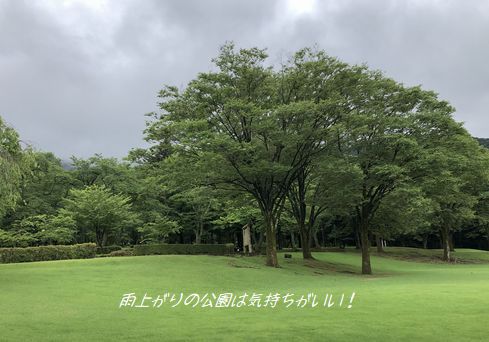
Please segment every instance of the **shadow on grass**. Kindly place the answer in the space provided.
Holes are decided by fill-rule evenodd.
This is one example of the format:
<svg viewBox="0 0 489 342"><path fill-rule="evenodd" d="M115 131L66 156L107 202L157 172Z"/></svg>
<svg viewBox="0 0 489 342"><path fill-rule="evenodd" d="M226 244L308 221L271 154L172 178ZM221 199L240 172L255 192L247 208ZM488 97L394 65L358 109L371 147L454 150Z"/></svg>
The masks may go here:
<svg viewBox="0 0 489 342"><path fill-rule="evenodd" d="M471 250L466 250L462 249L458 252L452 252L452 260L449 262L442 260L443 250L439 249L424 249L405 247L389 247L383 252L378 252L375 250L371 250L371 255L374 256L386 258L403 261L423 263L440 264L485 264L489 263L489 257L486 255L487 251Z"/></svg>
<svg viewBox="0 0 489 342"><path fill-rule="evenodd" d="M358 266L344 263L332 262L319 259L303 259L301 255L294 255L293 258L288 259L282 258L280 260L280 267L276 268L275 269L302 275L317 276L340 275L368 278L379 278L393 275L396 273L388 272L376 272L372 275L361 275L360 263ZM265 256L235 256L228 261L228 265L233 268L252 269L269 269L265 264ZM281 252L279 256L283 255Z"/></svg>

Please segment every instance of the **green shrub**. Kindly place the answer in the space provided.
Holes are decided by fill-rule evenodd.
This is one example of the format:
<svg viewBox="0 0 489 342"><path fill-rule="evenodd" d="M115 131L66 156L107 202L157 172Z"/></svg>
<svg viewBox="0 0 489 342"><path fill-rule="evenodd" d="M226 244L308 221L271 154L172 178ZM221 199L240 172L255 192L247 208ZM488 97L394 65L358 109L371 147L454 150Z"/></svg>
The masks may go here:
<svg viewBox="0 0 489 342"><path fill-rule="evenodd" d="M198 254L221 255L228 255L234 253L234 244L155 244L153 245L138 245L134 247L134 255L151 255L155 254L159 255L176 254L185 254L189 255Z"/></svg>
<svg viewBox="0 0 489 342"><path fill-rule="evenodd" d="M112 252L121 250L122 248L121 246L113 245L111 246L99 247L98 246L96 250L96 254L109 254Z"/></svg>
<svg viewBox="0 0 489 342"><path fill-rule="evenodd" d="M134 254L134 250L131 248L126 248L114 251L107 255L110 257L125 256L133 256Z"/></svg>
<svg viewBox="0 0 489 342"><path fill-rule="evenodd" d="M0 263L13 263L39 261L57 260L72 259L80 259L93 258L96 254L96 245L92 243L85 243L87 244L69 245L46 246L17 248L0 248Z"/></svg>

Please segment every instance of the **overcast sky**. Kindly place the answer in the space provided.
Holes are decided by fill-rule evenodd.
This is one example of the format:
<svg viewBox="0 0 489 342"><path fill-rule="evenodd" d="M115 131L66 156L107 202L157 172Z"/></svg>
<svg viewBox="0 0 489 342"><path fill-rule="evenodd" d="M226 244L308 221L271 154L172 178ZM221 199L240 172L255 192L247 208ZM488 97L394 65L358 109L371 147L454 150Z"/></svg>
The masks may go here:
<svg viewBox="0 0 489 342"><path fill-rule="evenodd" d="M42 150L51 151L65 159L71 156L87 157L99 152L106 156L124 157L131 148L143 146L144 114L156 110L157 93L164 83L182 87L199 72L212 69L210 59L216 56L219 47L226 41L233 41L240 47L259 46L267 49L275 62L299 48L316 44L330 54L350 63L365 63L408 85L420 84L426 89L434 90L456 107L456 119L465 122L466 127L474 136L489 137L489 1L485 0L417 0L403 1L293 0L289 1L253 0L232 1L228 0L84 0L0 0L0 115L21 134L22 139Z"/></svg>

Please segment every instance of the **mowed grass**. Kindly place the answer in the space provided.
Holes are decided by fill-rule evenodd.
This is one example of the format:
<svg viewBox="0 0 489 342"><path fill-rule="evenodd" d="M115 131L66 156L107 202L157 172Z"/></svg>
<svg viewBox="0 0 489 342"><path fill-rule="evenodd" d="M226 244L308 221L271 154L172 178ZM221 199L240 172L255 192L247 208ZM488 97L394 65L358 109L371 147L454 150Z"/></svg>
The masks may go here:
<svg viewBox="0 0 489 342"><path fill-rule="evenodd" d="M426 253L436 254L441 252L388 248L386 255L372 257L374 276L359 275L360 255L352 250L344 253L315 253L316 261L304 262L298 253L293 253L293 259L285 259L280 255L281 269L265 268L263 257L157 256L107 258L0 265L0 341L275 341L487 341L489 329L489 251L459 250L454 254L460 260L473 261L478 263L445 264L398 260L393 258L408 255L411 260L422 259ZM232 292L239 295L243 293L293 293L297 296L313 293L318 294L319 306L299 308L280 304L275 308L205 308L180 305L173 309L168 302L160 308L118 308L122 294L135 292L139 300L146 292L150 296L167 293L211 293ZM350 295L356 293L352 308L334 306L330 308L322 307L325 293Z"/></svg>

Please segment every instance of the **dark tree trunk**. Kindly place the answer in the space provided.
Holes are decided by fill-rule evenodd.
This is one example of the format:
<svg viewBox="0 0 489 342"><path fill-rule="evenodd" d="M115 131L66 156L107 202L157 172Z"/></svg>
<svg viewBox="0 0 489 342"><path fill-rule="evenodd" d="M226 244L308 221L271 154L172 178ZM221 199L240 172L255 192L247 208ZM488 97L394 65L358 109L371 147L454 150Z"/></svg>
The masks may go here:
<svg viewBox="0 0 489 342"><path fill-rule="evenodd" d="M361 240L359 231L358 227L356 228L355 229L355 247L356 249L360 249L361 247Z"/></svg>
<svg viewBox="0 0 489 342"><path fill-rule="evenodd" d="M254 247L255 253L259 254L261 253L261 249L263 245L264 235L263 230L260 230L258 234L258 239L255 238L256 243L255 243Z"/></svg>
<svg viewBox="0 0 489 342"><path fill-rule="evenodd" d="M107 245L108 235L106 231L105 230L102 236L102 247Z"/></svg>
<svg viewBox="0 0 489 342"><path fill-rule="evenodd" d="M313 259L310 246L311 239L310 234L310 230L304 227L300 231L300 235L301 243L303 258L306 259Z"/></svg>
<svg viewBox="0 0 489 342"><path fill-rule="evenodd" d="M273 267L279 267L278 259L277 254L276 227L276 219L274 218L272 213L268 213L265 215L266 235L266 265Z"/></svg>
<svg viewBox="0 0 489 342"><path fill-rule="evenodd" d="M446 261L451 261L451 256L449 244L449 229L445 227L442 227L440 231L442 245L443 251L443 260Z"/></svg>
<svg viewBox="0 0 489 342"><path fill-rule="evenodd" d="M296 250L297 249L297 245L295 239L295 234L292 230L290 233L291 241L291 248L292 246L293 250Z"/></svg>
<svg viewBox="0 0 489 342"><path fill-rule="evenodd" d="M428 240L428 236L426 235L424 235L423 238L423 248L426 249L427 249Z"/></svg>
<svg viewBox="0 0 489 342"><path fill-rule="evenodd" d="M377 250L378 253L382 253L384 252L383 245L382 246L383 241L381 237L379 235L375 235L376 244Z"/></svg>
<svg viewBox="0 0 489 342"><path fill-rule="evenodd" d="M448 235L448 240L449 248L450 252L454 252L455 251L454 249L454 245L453 234L451 231Z"/></svg>
<svg viewBox="0 0 489 342"><path fill-rule="evenodd" d="M107 239L107 234L105 230L104 229L96 228L95 232L96 238L96 244L100 247L104 247L106 243Z"/></svg>
<svg viewBox="0 0 489 342"><path fill-rule="evenodd" d="M201 223L199 223L197 228L198 229L194 230L196 236L195 241L196 244L201 244L201 240L203 231L203 224Z"/></svg>
<svg viewBox="0 0 489 342"><path fill-rule="evenodd" d="M367 222L364 221L360 223L360 236L361 240L362 260L362 274L372 274L370 259L369 246L368 226Z"/></svg>
<svg viewBox="0 0 489 342"><path fill-rule="evenodd" d="M316 248L321 248L321 246L318 239L317 232L318 231L314 231L312 234L315 247Z"/></svg>

